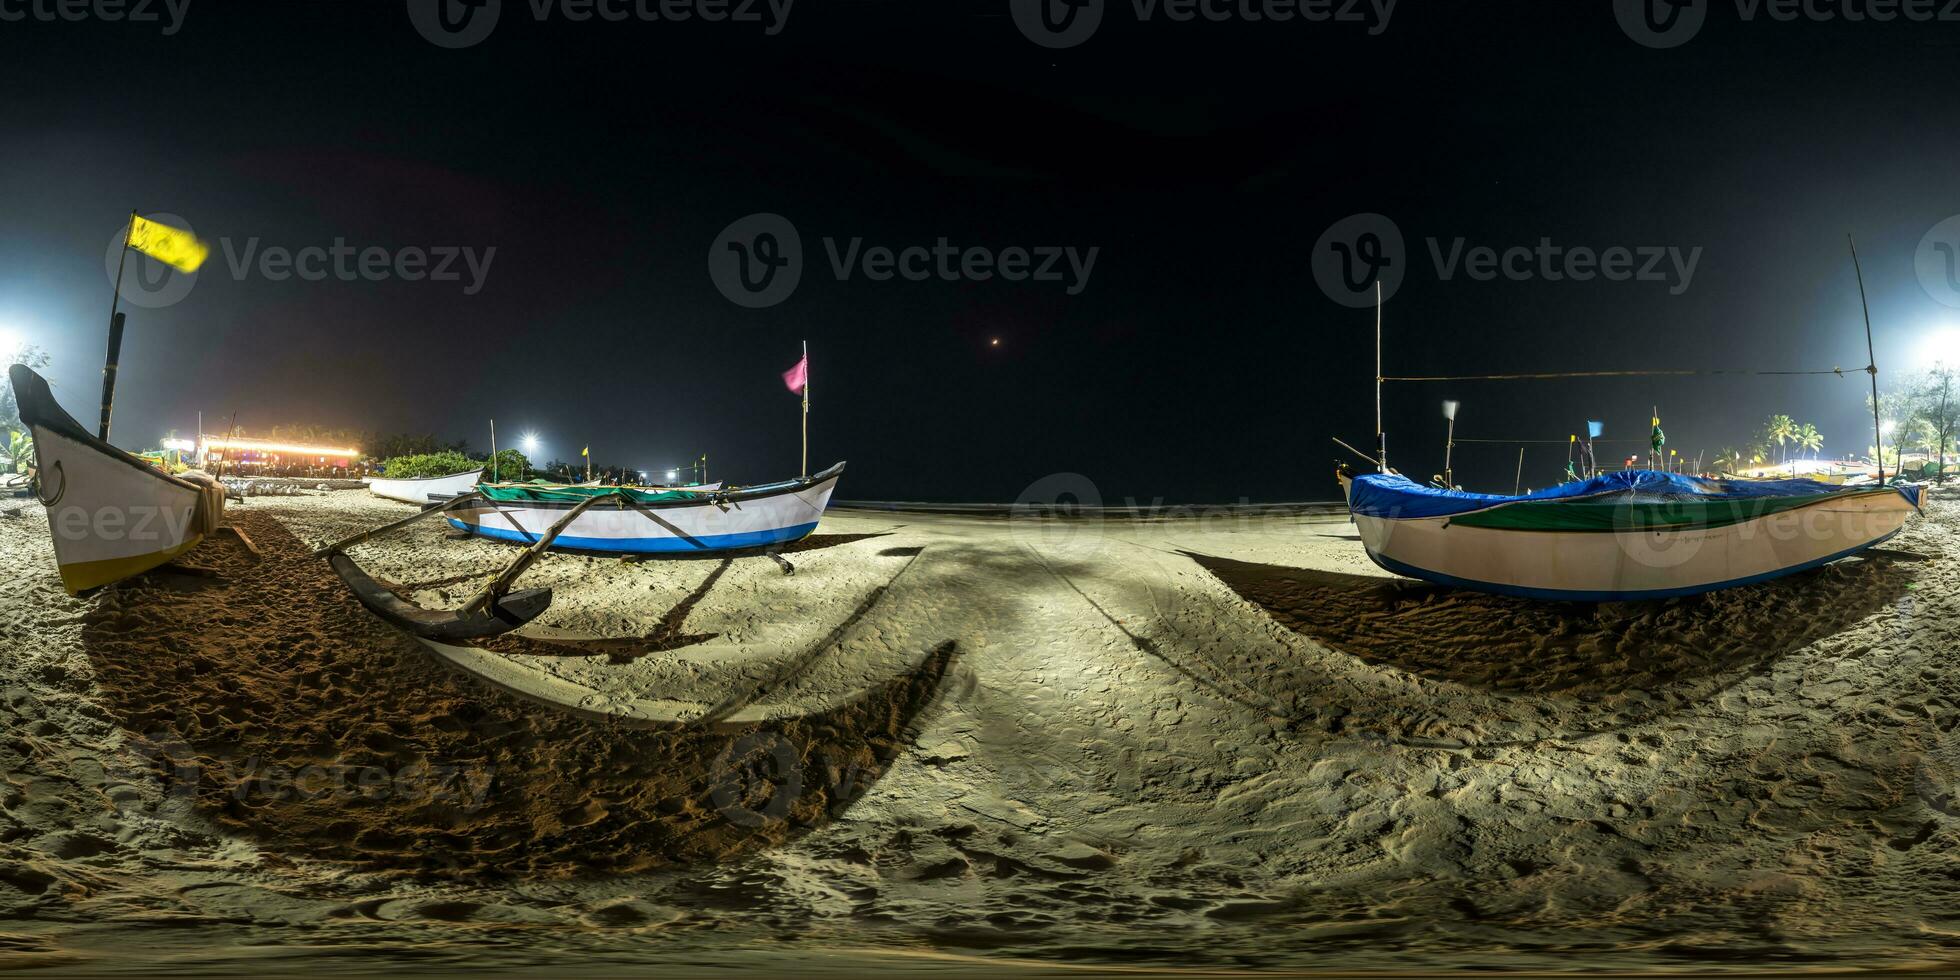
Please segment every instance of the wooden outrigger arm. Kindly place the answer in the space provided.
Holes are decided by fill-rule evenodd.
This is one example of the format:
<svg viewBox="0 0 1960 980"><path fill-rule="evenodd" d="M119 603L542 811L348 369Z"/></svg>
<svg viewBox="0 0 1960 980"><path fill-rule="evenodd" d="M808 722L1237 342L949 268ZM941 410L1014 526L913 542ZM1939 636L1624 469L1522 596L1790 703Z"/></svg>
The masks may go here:
<svg viewBox="0 0 1960 980"><path fill-rule="evenodd" d="M403 519L362 532L313 551L313 557L326 557L335 571L363 605L383 620L417 636L438 640L461 640L499 635L526 624L548 608L553 594L549 588L508 592L509 585L536 556L529 550L461 610L430 610L408 602L362 570L344 550L375 537L482 497L480 492L471 492ZM544 540L548 542L563 526L554 527Z"/></svg>
<svg viewBox="0 0 1960 980"><path fill-rule="evenodd" d="M462 610L463 615L479 614L482 610L502 604L511 585L550 545L573 520L600 500L617 498L633 502L621 488L608 493L591 496L579 503L558 520L496 577L489 582Z"/></svg>

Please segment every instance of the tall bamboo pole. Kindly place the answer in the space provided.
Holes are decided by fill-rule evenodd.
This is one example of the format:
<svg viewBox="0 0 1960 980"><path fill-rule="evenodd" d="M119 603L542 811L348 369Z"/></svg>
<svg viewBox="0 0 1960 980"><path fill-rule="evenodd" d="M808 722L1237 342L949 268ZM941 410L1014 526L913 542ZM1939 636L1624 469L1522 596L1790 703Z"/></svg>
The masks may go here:
<svg viewBox="0 0 1960 980"><path fill-rule="evenodd" d="M119 252L118 265L113 289L109 332L102 383L102 395L98 438L106 442L109 438L114 388L118 370L124 321L118 311L121 281L137 212L132 208L125 230L124 242Z"/></svg>
<svg viewBox="0 0 1960 980"><path fill-rule="evenodd" d="M1874 423L1874 432L1879 484L1883 485L1885 480L1882 453L1883 446L1877 378L1878 374L1869 313L1869 308L1862 277L1861 267L1857 256L1854 237L1847 232L1847 240L1854 263L1854 269L1859 287L1868 347L1868 364L1867 371L1870 376Z"/></svg>
<svg viewBox="0 0 1960 980"><path fill-rule="evenodd" d="M804 371L802 397L802 455L801 474L805 477L809 476L808 457L808 430L810 374L808 360L807 339L803 343L803 359Z"/></svg>
<svg viewBox="0 0 1960 980"><path fill-rule="evenodd" d="M1382 342L1383 290L1381 282L1377 280L1376 285L1377 299L1376 338L1376 363L1375 398L1377 434L1378 466L1383 473L1388 473L1388 459L1386 451L1382 403L1382 389L1384 381L1382 350Z"/></svg>

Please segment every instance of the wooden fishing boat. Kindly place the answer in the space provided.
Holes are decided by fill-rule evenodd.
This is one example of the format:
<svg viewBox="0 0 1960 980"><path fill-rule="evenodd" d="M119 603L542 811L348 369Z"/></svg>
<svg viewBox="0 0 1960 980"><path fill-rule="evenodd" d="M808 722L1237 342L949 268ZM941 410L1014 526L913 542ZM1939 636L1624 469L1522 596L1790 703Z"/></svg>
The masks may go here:
<svg viewBox="0 0 1960 980"><path fill-rule="evenodd" d="M605 504L582 511L565 526L552 543L557 547L648 555L766 548L798 540L812 533L845 467L842 462L813 477L729 490L567 486L551 487L534 484L487 484L479 487L479 498L447 513L451 526L488 538L531 544L576 507L598 498Z"/></svg>
<svg viewBox="0 0 1960 980"><path fill-rule="evenodd" d="M1855 555L1892 537L1921 505L1921 488L1911 484L1843 488L1806 480L1765 481L1709 480L1653 471L1631 469L1516 497L1474 494L1422 486L1398 474L1341 475L1347 502L1369 558L1388 571L1445 585L1526 598L1578 601L1621 601L1690 595L1770 580Z"/></svg>
<svg viewBox="0 0 1960 980"><path fill-rule="evenodd" d="M421 638L448 641L494 636L526 624L550 606L551 589L511 590L517 578L549 548L562 547L652 555L752 550L765 552L788 574L795 570L774 548L812 534L845 467L841 462L814 476L760 486L695 492L626 487L547 486L534 483L483 485L434 507L316 549L314 556L326 558L359 601L380 618ZM361 569L345 551L367 540L438 514L468 532L528 545L459 609L428 609L411 603Z"/></svg>
<svg viewBox="0 0 1960 980"><path fill-rule="evenodd" d="M61 578L69 593L77 593L155 568L193 549L220 525L225 498L224 488L208 475L194 471L174 476L96 437L59 407L44 379L25 365L11 365L9 375L23 422L33 433L41 499L46 508Z"/></svg>
<svg viewBox="0 0 1960 980"><path fill-rule="evenodd" d="M371 493L385 498L418 505L424 505L466 493L476 486L484 471L479 469L439 477L412 479L369 478L365 480Z"/></svg>

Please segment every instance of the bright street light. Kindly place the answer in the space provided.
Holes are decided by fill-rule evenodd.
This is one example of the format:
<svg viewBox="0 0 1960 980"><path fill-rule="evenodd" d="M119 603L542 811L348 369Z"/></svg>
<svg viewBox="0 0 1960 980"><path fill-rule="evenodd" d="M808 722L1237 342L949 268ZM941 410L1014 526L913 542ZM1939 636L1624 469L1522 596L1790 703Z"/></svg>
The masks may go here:
<svg viewBox="0 0 1960 980"><path fill-rule="evenodd" d="M1936 364L1943 364L1948 367L1960 367L1960 329L1948 327L1937 329L1923 337L1915 353L1915 362L1911 367L1915 369L1930 367Z"/></svg>
<svg viewBox="0 0 1960 980"><path fill-rule="evenodd" d="M674 469L670 469L667 473L667 478L670 482L677 479L678 471Z"/></svg>
<svg viewBox="0 0 1960 980"><path fill-rule="evenodd" d="M534 432L525 432L521 438L521 445L524 452L528 455L536 454L539 449L540 443L538 435Z"/></svg>

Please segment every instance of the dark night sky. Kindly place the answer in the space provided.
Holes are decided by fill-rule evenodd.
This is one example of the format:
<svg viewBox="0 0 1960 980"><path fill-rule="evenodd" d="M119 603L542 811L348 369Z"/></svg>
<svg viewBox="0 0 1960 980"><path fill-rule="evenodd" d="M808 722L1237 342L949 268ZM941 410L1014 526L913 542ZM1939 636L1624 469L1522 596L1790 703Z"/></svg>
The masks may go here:
<svg viewBox="0 0 1960 980"><path fill-rule="evenodd" d="M1329 499L1330 434L1362 444L1372 436L1372 311L1337 306L1316 285L1309 252L1330 224L1359 211L1388 214L1408 239L1409 274L1387 308L1389 373L1708 367L1863 367L1866 355L1844 233L1858 234L1883 367L1901 366L1960 314L1922 290L1912 263L1923 234L1960 209L1960 23L1743 22L1732 0L1716 0L1698 37L1669 51L1634 44L1604 2L1400 3L1379 37L1358 24L1139 22L1130 0L1115 0L1086 44L1050 51L1021 36L1002 1L798 2L777 37L755 24L534 22L527 0L508 0L494 34L466 50L441 50L417 34L400 2L192 2L174 37L149 24L0 22L0 323L53 351L56 391L74 414L92 420L110 292L102 256L127 209L177 213L220 247L181 303L130 312L115 436L126 447L234 410L246 428L292 423L426 431L485 444L485 419L543 434L548 459L592 443L599 459L661 469L706 448L720 477L747 483L787 476L797 464L797 403L777 380L807 337L813 352L813 464L851 460L840 498L1006 500L1058 470L1088 474L1110 502ZM1562 439L1591 414L1618 436L1644 436L1648 406L1659 402L1673 445L1713 451L1777 410L1815 421L1838 452L1870 444L1862 374L1845 379L1717 379L1397 386L1388 391L1390 444L1420 476L1440 467L1440 398L1463 399L1462 436ZM868 244L1098 247L1096 266L1079 296L1052 282L836 281L820 242L857 236ZM1424 240L1477 244L1703 248L1690 289L1652 282L1440 281ZM496 247L480 293L457 283L233 279L226 252L266 246ZM802 284L780 305L752 311L723 298L706 271L710 245L726 224L757 211L787 215L804 241ZM1508 489L1515 449L1466 447L1459 469L1473 489ZM1554 445L1528 459L1527 484L1544 485L1564 463Z"/></svg>

